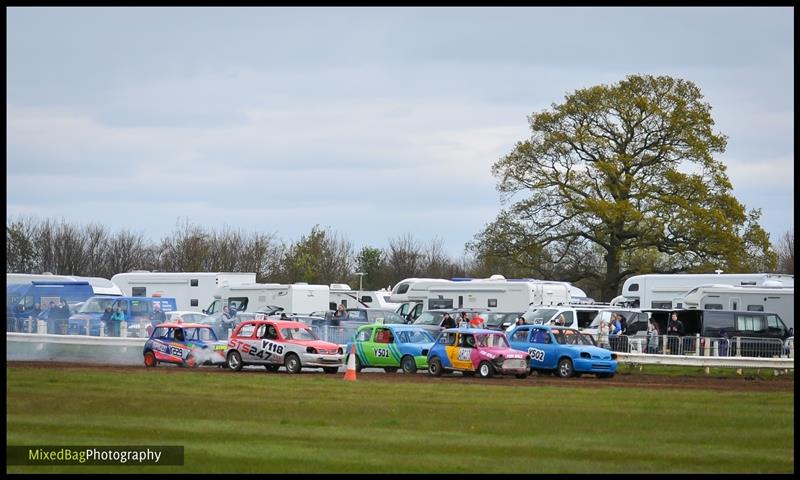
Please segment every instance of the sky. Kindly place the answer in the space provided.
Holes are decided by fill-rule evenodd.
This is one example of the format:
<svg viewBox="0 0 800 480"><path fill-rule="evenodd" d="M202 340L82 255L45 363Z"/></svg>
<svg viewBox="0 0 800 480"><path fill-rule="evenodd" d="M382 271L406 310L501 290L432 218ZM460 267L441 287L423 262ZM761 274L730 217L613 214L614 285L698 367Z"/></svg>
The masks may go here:
<svg viewBox="0 0 800 480"><path fill-rule="evenodd" d="M792 7L738 8L541 8L362 8L70 8L7 8L7 217L55 218L77 224L102 223L115 232L125 228L156 241L186 221L211 229L231 228L275 234L280 240L295 241L317 224L349 239L356 246L388 247L389 240L409 233L420 242L441 241L453 258L503 207L490 166L530 135L527 116L561 102L576 89L617 82L632 74L668 75L695 82L712 108L716 131L729 136L727 151L718 157L727 167L734 194L746 207L762 209L761 223L774 242L793 226L794 30Z"/></svg>

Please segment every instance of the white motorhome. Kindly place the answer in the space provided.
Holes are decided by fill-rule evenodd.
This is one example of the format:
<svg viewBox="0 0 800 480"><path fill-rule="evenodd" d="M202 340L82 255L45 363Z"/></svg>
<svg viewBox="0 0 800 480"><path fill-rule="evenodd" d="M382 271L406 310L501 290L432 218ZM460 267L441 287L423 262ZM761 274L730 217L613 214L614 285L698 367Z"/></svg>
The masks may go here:
<svg viewBox="0 0 800 480"><path fill-rule="evenodd" d="M256 282L256 273L200 272L164 272L134 271L115 275L110 279L128 296L150 297L154 296L175 297L178 310L201 312L203 307L213 300L214 294L219 287L225 285L235 285Z"/></svg>
<svg viewBox="0 0 800 480"><path fill-rule="evenodd" d="M653 308L662 309L681 308L681 298L690 290L700 285L709 284L748 285L756 286L767 285L793 286L794 280L793 275L772 274L764 273L740 274L719 274L652 274L636 275L629 278L624 282L621 294L610 301L611 305L625 305L636 308Z"/></svg>
<svg viewBox="0 0 800 480"><path fill-rule="evenodd" d="M87 282L91 285L95 295L118 296L122 296L123 292L118 286L109 280L101 277L89 277L65 275L55 275L51 273L37 274L29 274L7 273L7 284L20 283L28 283L34 281L66 281Z"/></svg>
<svg viewBox="0 0 800 480"><path fill-rule="evenodd" d="M699 309L708 310L713 309L739 311L760 311L778 314L788 328L793 328L794 320L794 287L764 285L760 286L745 286L721 284L699 285L688 292L680 299L684 309Z"/></svg>
<svg viewBox="0 0 800 480"><path fill-rule="evenodd" d="M213 300L207 309L202 312L215 317L221 316L223 305L233 305L239 311L255 312L265 307L273 306L282 308L286 314L306 315L312 312L328 310L330 296L330 289L328 285L312 285L301 282L291 284L285 284L269 283L265 284L253 283L247 283L221 286L213 293Z"/></svg>
<svg viewBox="0 0 800 480"><path fill-rule="evenodd" d="M339 304L343 304L347 308L372 308L389 309L394 310L401 305L398 303L390 302L391 291L384 289L376 291L367 291L363 290L359 291L353 290L346 284L330 284L330 293L329 310L335 310Z"/></svg>

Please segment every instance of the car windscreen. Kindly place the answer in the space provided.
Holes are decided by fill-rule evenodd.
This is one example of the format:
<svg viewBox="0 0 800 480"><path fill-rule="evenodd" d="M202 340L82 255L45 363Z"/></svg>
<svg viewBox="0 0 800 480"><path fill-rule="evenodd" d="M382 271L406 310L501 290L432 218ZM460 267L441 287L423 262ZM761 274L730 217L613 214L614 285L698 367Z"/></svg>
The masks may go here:
<svg viewBox="0 0 800 480"><path fill-rule="evenodd" d="M310 330L302 328L281 328L280 331L283 338L287 340L316 340L318 339L314 333Z"/></svg>
<svg viewBox="0 0 800 480"><path fill-rule="evenodd" d="M428 332L424 331L404 330L406 331L399 331L397 334L397 338L399 343L407 343L411 344L424 343L430 343L434 342L434 339Z"/></svg>
<svg viewBox="0 0 800 480"><path fill-rule="evenodd" d="M557 309L539 308L526 312L523 316L526 323L531 324L543 324L551 319L558 311Z"/></svg>
<svg viewBox="0 0 800 480"><path fill-rule="evenodd" d="M594 345L592 341L576 330L562 329L553 329L554 335L558 344L567 345Z"/></svg>
<svg viewBox="0 0 800 480"><path fill-rule="evenodd" d="M371 315L376 323L393 324L402 324L406 323L404 318L394 312L386 310L388 311L382 311L372 312Z"/></svg>
<svg viewBox="0 0 800 480"><path fill-rule="evenodd" d="M440 325L443 313L438 312L434 313L430 312L422 312L418 318L412 323L415 325Z"/></svg>
<svg viewBox="0 0 800 480"><path fill-rule="evenodd" d="M496 348L510 348L506 338L504 334L476 334L477 339L477 343L479 347Z"/></svg>
<svg viewBox="0 0 800 480"><path fill-rule="evenodd" d="M79 313L103 313L106 307L111 307L115 301L115 297L108 297L110 298L98 299L91 299L85 302L83 306L79 309Z"/></svg>
<svg viewBox="0 0 800 480"><path fill-rule="evenodd" d="M513 313L486 313L481 315L485 318L485 325L491 327L498 326L505 322L507 318L512 321L516 319L519 314Z"/></svg>

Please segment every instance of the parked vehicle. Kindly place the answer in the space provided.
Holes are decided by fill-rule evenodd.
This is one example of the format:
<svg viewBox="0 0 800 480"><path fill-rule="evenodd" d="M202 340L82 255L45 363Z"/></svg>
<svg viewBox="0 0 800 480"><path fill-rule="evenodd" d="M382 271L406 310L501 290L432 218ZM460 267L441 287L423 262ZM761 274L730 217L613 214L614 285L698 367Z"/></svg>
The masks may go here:
<svg viewBox="0 0 800 480"><path fill-rule="evenodd" d="M37 281L7 284L7 316L15 320L17 324L22 325L22 321L29 318L34 310L36 305L40 305L42 313L42 318L46 318L46 313L49 303L53 302L56 306L61 305L63 300L71 307L78 303L83 302L94 295L92 287L89 282L68 280L64 281ZM49 333L53 333L52 326L47 328ZM68 318L69 312L64 319Z"/></svg>
<svg viewBox="0 0 800 480"><path fill-rule="evenodd" d="M299 322L275 320L258 320L239 323L227 344L226 358L228 367L237 372L245 365L263 365L269 371L277 371L283 365L290 374L299 373L304 368L322 368L325 373L335 374L342 364L343 350L339 345L318 339L309 326Z"/></svg>
<svg viewBox="0 0 800 480"><path fill-rule="evenodd" d="M390 310L369 308L350 308L345 310L347 315L343 317L336 317L334 312L326 312L325 317L307 317L312 321L312 325L319 326L358 327L364 324L372 323L395 324L406 324L406 320Z"/></svg>
<svg viewBox="0 0 800 480"><path fill-rule="evenodd" d="M611 300L612 305L640 308L666 309L677 308L682 308L681 298L690 290L701 285L710 284L747 285L761 286L765 285L782 286L793 286L793 275L772 274L766 273L736 274L654 274L636 275L626 279L623 285L621 295Z"/></svg>
<svg viewBox="0 0 800 480"><path fill-rule="evenodd" d="M233 306L239 312L250 311L268 305L283 309L288 315L295 314L306 314L313 311L324 310L328 307L329 295L329 287L325 285L311 285L300 282L292 284L251 284L225 285L218 287L213 296L214 301L202 312L215 317L221 317L224 305Z"/></svg>
<svg viewBox="0 0 800 480"><path fill-rule="evenodd" d="M356 371L360 372L362 368L372 367L381 368L390 373L396 372L400 368L406 373L414 373L419 369L428 369L427 355L434 342L434 337L424 329L412 326L392 324L370 324L362 326L358 329L353 339L347 343L345 350L347 353L346 362L352 353L352 346L356 346L356 355L355 359Z"/></svg>
<svg viewBox="0 0 800 480"><path fill-rule="evenodd" d="M481 315L485 317L485 328L495 330L505 331L509 326L514 324L518 317L522 315L525 311L511 312L498 312L492 311Z"/></svg>
<svg viewBox="0 0 800 480"><path fill-rule="evenodd" d="M667 323L672 312L676 313L684 328L684 337L671 353L695 352L697 348L696 341L697 334L701 337L701 343L707 338L730 338L730 355L737 355L753 357L774 357L781 356L783 352L782 343L793 335L793 329L786 326L778 314L770 312L688 309L677 310L645 309L644 311L657 326L662 336L667 330ZM639 317L639 323L635 326L635 336L646 336L646 319ZM739 343L741 350L737 350L735 337L741 337ZM700 344L700 350L704 350L704 345Z"/></svg>
<svg viewBox="0 0 800 480"><path fill-rule="evenodd" d="M529 370L527 353L511 349L505 335L501 332L486 329L457 328L442 330L428 354L428 370L430 374L437 377L448 371L458 371L468 376L476 374L481 377L488 378L495 374L508 375L514 375L518 378L526 378Z"/></svg>
<svg viewBox="0 0 800 480"><path fill-rule="evenodd" d="M508 334L509 342L512 348L528 352L530 359L530 367L537 372L553 372L563 378L574 376L579 376L583 373L595 374L600 378L609 378L614 376L617 366L616 355L610 351L602 348L596 347L591 339L572 328L553 327L546 325L520 325L512 329Z"/></svg>
<svg viewBox="0 0 800 480"><path fill-rule="evenodd" d="M175 299L163 297L127 297L93 296L87 300L78 312L69 317L69 334L73 334L99 336L101 331L101 318L107 306L115 312L117 306L121 307L121 311L125 316L125 327L127 331L127 336L145 338L149 337L147 328L151 323L150 316L153 310L153 304L158 303L162 311L166 313L177 310ZM109 326L102 326L107 335Z"/></svg>
<svg viewBox="0 0 800 480"><path fill-rule="evenodd" d="M684 309L720 309L746 311L763 311L777 313L789 329L794 327L794 286L747 286L714 284L698 286L689 291L682 297L681 302Z"/></svg>
<svg viewBox="0 0 800 480"><path fill-rule="evenodd" d="M463 311L471 318L478 314L484 315L490 311L485 308L470 308L454 309L442 309L428 310L423 312L413 321L413 325L426 329L430 333L435 336L446 327L443 323L445 313L449 313L453 321L455 326L459 326L460 315Z"/></svg>
<svg viewBox="0 0 800 480"><path fill-rule="evenodd" d="M346 284L330 284L330 295L329 308L335 311L339 304L343 304L347 308L375 308L395 310L400 305L389 301L391 292L384 289L376 291L353 290Z"/></svg>
<svg viewBox="0 0 800 480"><path fill-rule="evenodd" d="M158 296L175 298L177 306L182 310L202 312L202 308L212 301L215 293L219 287L227 285L235 285L247 283L254 284L256 280L256 273L197 272L153 272L140 270L116 274L110 279L126 296L139 297Z"/></svg>
<svg viewBox="0 0 800 480"><path fill-rule="evenodd" d="M211 328L207 325L188 323L163 323L154 329L143 348L144 363L146 367L155 367L160 363L169 363L184 367L195 367L201 365L213 365L222 364L225 360L224 354L226 347L225 342L220 342Z"/></svg>
<svg viewBox="0 0 800 480"><path fill-rule="evenodd" d="M40 282L88 282L92 287L93 295L123 296L123 293L118 286L109 280L101 277L90 277L66 275L54 275L51 273L47 272L43 274L29 274L7 273L7 284L27 284L35 281Z"/></svg>

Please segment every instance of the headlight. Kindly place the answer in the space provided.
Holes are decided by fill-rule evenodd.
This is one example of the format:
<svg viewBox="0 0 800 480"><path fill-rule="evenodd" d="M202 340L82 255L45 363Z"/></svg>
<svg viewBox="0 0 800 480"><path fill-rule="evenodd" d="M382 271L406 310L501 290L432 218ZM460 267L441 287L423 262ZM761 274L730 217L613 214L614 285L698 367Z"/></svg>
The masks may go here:
<svg viewBox="0 0 800 480"><path fill-rule="evenodd" d="M586 352L581 352L580 355L581 358L587 358L587 359L591 358L591 357L590 353Z"/></svg>
<svg viewBox="0 0 800 480"><path fill-rule="evenodd" d="M306 353L316 354L317 352L317 350L313 347L307 347L306 351L308 352Z"/></svg>
<svg viewBox="0 0 800 480"><path fill-rule="evenodd" d="M612 360L616 360L617 358L617 354L615 353L611 353L611 358Z"/></svg>
<svg viewBox="0 0 800 480"><path fill-rule="evenodd" d="M422 349L421 352L421 356L427 356L429 351L428 349Z"/></svg>
<svg viewBox="0 0 800 480"><path fill-rule="evenodd" d="M343 350L342 347L339 347L337 351L339 355L340 354L343 354Z"/></svg>

